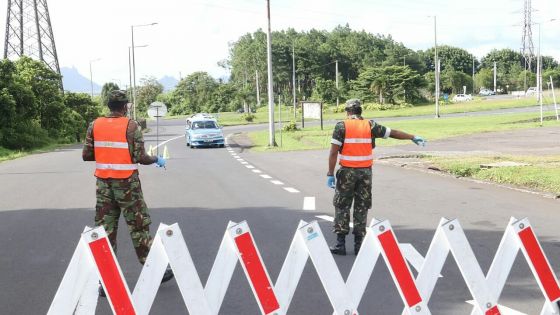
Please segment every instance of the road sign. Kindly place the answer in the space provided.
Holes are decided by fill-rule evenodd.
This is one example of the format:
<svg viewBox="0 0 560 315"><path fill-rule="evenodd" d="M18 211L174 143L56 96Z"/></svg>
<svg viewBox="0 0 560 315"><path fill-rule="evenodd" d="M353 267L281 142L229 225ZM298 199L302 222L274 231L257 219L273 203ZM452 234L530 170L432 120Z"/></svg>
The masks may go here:
<svg viewBox="0 0 560 315"><path fill-rule="evenodd" d="M148 114L150 118L162 117L166 116L167 112L167 108L165 104L161 102L152 102L148 108Z"/></svg>

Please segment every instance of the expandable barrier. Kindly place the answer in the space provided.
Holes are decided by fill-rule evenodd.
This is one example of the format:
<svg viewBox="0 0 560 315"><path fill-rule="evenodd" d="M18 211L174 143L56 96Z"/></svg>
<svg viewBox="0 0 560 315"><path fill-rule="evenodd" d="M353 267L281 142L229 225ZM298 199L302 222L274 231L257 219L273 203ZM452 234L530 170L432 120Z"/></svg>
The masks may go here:
<svg viewBox="0 0 560 315"><path fill-rule="evenodd" d="M219 312L237 263L241 264L262 314L277 315L286 314L308 259L310 259L327 294L335 315L358 315L357 309L378 260L380 256L387 266L404 304L403 314L431 315L428 304L447 257L452 255L473 298L470 302L473 306L472 315L523 314L498 304L499 299L518 252L522 252L540 288L545 300L541 315L559 315L560 285L528 220L511 218L490 268L485 276L458 220L450 220L442 218L424 259L410 244L399 244L389 221L372 220L346 283L339 271L317 222L300 222L276 282L273 284L247 223L229 222L205 287L201 282L178 224L160 225L145 264L132 294L129 290L103 228L85 229L48 312L49 315L80 314L95 314L98 282L102 283L114 314L149 314L167 265L171 266L188 312L193 315L215 315ZM409 266L419 272L415 279Z"/></svg>

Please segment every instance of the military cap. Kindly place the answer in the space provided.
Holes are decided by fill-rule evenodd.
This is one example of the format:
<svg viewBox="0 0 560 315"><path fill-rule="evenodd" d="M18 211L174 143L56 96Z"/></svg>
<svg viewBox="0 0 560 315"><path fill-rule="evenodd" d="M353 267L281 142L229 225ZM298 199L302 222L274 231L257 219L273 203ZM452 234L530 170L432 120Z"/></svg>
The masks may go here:
<svg viewBox="0 0 560 315"><path fill-rule="evenodd" d="M126 92L121 90L114 90L109 93L108 101L111 102L128 102L128 98Z"/></svg>
<svg viewBox="0 0 560 315"><path fill-rule="evenodd" d="M348 111L349 110L351 110L355 108L361 108L361 103L359 99L351 99L346 101L345 109Z"/></svg>

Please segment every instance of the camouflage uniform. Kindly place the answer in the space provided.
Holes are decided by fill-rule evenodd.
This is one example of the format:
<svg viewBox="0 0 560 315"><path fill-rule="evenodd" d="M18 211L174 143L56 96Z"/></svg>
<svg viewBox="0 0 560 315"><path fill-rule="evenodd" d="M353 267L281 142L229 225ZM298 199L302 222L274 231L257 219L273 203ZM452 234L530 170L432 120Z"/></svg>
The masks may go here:
<svg viewBox="0 0 560 315"><path fill-rule="evenodd" d="M336 188L333 203L335 209L334 232L337 234L347 235L349 233L350 209L354 203L354 213L353 211L354 227L353 234L364 236L367 218L367 214L372 205L372 172L371 167L363 168L353 168L341 166L336 173ZM372 149L375 147L375 138L386 138L391 130L371 120ZM345 127L344 122L339 122L335 127L332 138L336 142L344 144L345 134ZM362 119L360 116L354 119ZM342 152L342 144L339 151Z"/></svg>
<svg viewBox="0 0 560 315"><path fill-rule="evenodd" d="M128 179L109 179L97 178L96 189L96 195L97 199L96 206L95 225L104 227L108 234L109 239L115 252L117 248L116 242L118 227L118 223L121 212L127 224L138 259L143 265L148 254L152 241L149 231L151 221L143 195L137 169ZM145 165L153 164L157 161L157 157L153 157L146 154L141 129L136 121L130 120L127 129L127 140L133 163L139 163ZM84 161L95 161L94 147L93 122L88 129L82 155ZM120 113L113 112L107 117L122 117Z"/></svg>

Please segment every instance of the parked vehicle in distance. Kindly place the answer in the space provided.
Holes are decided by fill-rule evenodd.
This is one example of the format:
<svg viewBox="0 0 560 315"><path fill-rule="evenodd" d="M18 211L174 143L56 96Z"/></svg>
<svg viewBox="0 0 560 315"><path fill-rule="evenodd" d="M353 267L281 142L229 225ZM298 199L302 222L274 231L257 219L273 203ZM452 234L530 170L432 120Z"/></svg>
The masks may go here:
<svg viewBox="0 0 560 315"><path fill-rule="evenodd" d="M528 96L536 95L537 93L537 88L535 87L529 87L526 92L525 95Z"/></svg>
<svg viewBox="0 0 560 315"><path fill-rule="evenodd" d="M217 121L213 116L206 114L197 114L188 118L186 122L185 136L186 140L186 145L191 147L191 149L198 148L196 147L212 146L224 147L225 144L223 132Z"/></svg>
<svg viewBox="0 0 560 315"><path fill-rule="evenodd" d="M479 95L484 96L489 96L497 94L492 90L486 89L481 89L479 93Z"/></svg>
<svg viewBox="0 0 560 315"><path fill-rule="evenodd" d="M453 97L452 101L455 102L461 102L470 101L472 100L472 96L469 94L457 94Z"/></svg>

